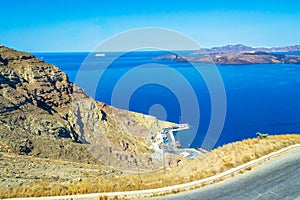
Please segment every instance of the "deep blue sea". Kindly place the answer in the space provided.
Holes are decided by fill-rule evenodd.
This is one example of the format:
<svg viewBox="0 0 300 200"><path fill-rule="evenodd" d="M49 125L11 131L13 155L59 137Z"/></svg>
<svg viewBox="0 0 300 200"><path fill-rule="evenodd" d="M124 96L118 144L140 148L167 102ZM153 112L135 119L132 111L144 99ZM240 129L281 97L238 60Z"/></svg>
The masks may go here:
<svg viewBox="0 0 300 200"><path fill-rule="evenodd" d="M224 85L220 86L219 82L215 81L216 75L211 76L210 88L205 79L191 63L177 62L170 60L155 60L151 59L165 53L161 52L150 51L146 52L133 52L123 55L108 65L108 61L119 53L108 53L103 57L94 55L86 60L87 53L34 53L35 56L57 66L67 74L70 81L75 82L87 92L98 100L122 108L147 114L156 115L158 118L178 123L190 123L192 129L196 127L197 136L186 144L183 138L183 146L201 147L210 124L212 116L212 98L211 94L224 86L226 97L226 116L224 126L216 143L215 147L234 141L256 137L256 132L273 134L290 133L300 133L300 65L283 64L235 65L222 65L216 66ZM190 117L183 118L181 105L190 101ZM193 91L200 111L193 110L193 97L190 92ZM209 65L198 66L207 74L216 72L210 71ZM84 81L77 81L77 73L84 74ZM100 79L95 86L95 77ZM112 102L114 95L118 102ZM199 114L201 120L197 119ZM83 62L85 67L81 66Z"/></svg>

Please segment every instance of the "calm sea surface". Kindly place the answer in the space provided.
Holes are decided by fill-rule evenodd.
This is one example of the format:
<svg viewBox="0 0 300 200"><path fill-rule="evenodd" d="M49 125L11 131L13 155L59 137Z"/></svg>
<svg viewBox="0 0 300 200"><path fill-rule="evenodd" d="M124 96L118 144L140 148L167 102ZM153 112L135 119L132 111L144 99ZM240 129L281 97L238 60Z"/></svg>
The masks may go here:
<svg viewBox="0 0 300 200"><path fill-rule="evenodd" d="M168 60L160 61L151 59L162 54L164 52L132 52L119 57L108 66L108 61L118 53L107 53L105 57L95 56L85 60L88 53L34 53L37 57L57 66L68 74L70 81L75 82L87 92L98 100L114 105L112 101L113 95L117 93L125 103L119 102L118 107L147 114L156 115L158 118L174 122L190 123L193 128L198 126L196 138L187 144L182 142L184 146L201 147L210 123L211 115L211 95L206 82L191 63L180 63ZM272 134L289 133L300 133L300 65L281 64L275 65L267 64L259 65L222 65L217 67L225 86L217 84L211 87L225 88L226 96L226 117L224 127L215 146L247 138L256 137L255 133L259 132ZM189 89L194 92L200 111L200 121L192 119L188 121L182 119L182 111L180 106L183 101L189 100L191 94ZM79 82L75 79L78 73L84 74L85 80ZM96 86L92 79L99 77L100 79ZM86 64L83 70L79 70L82 63ZM202 65L203 69L209 70L209 66ZM191 116L198 114L191 111Z"/></svg>

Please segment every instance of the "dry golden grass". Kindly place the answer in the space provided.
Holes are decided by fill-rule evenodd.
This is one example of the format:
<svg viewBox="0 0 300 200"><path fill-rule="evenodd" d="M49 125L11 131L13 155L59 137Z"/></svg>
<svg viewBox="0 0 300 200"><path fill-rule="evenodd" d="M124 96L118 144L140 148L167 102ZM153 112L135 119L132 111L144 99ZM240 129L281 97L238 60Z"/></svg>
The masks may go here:
<svg viewBox="0 0 300 200"><path fill-rule="evenodd" d="M270 136L264 139L249 139L225 145L214 150L208 153L204 156L198 158L192 161L187 160L183 160L179 166L174 165L169 168L165 175L162 170L153 172L137 174L110 175L66 182L49 182L45 181L35 182L24 185L11 188L0 189L0 198L17 197L30 197L81 194L88 193L105 192L124 191L148 189L156 188L184 183L202 179L225 171L229 169L258 158L288 146L295 144L300 144L300 135L293 134Z"/></svg>

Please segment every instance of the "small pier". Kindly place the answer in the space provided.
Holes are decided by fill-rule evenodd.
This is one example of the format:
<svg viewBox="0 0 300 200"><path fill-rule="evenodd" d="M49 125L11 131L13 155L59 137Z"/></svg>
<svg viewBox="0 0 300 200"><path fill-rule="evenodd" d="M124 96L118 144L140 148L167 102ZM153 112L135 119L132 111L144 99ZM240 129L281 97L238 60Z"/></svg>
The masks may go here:
<svg viewBox="0 0 300 200"><path fill-rule="evenodd" d="M181 131L190 129L189 124L178 124L180 125L169 128L165 128L160 132L162 135L163 141L161 145L159 146L163 146L164 150L166 153L170 153L180 155L187 158L192 159L193 159L204 154L204 152L197 151L196 149L192 148L178 148L176 144L177 144L173 132Z"/></svg>

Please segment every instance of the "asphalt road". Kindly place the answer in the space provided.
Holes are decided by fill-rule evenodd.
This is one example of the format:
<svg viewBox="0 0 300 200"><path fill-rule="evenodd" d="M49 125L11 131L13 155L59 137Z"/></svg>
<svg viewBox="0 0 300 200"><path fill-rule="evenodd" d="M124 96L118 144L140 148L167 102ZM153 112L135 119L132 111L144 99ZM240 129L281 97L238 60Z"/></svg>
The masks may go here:
<svg viewBox="0 0 300 200"><path fill-rule="evenodd" d="M252 170L246 173L216 184L210 185L199 189L158 198L151 198L151 200L156 199L163 200L161 199L175 200L179 199L188 200L236 200L243 199L241 200L254 199L272 199L300 200L300 150L293 152L272 160L260 166L256 167Z"/></svg>

